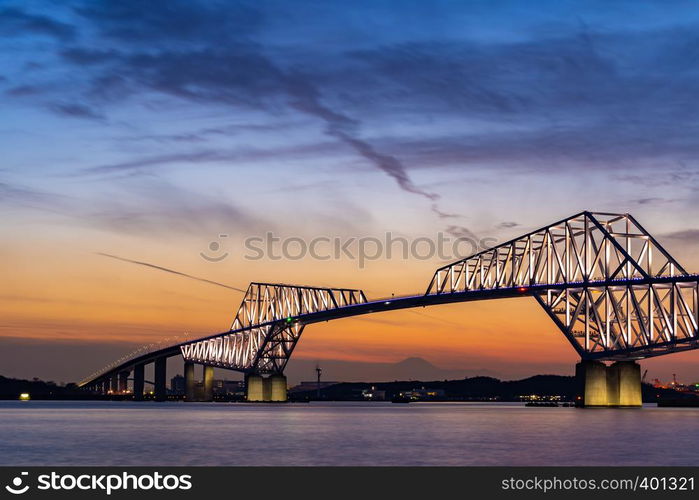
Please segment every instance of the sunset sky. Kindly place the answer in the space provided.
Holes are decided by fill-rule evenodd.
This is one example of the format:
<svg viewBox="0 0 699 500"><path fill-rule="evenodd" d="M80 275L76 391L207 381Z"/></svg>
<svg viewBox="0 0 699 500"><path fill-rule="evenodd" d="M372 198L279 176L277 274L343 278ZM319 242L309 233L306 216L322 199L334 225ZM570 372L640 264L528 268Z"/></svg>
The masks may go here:
<svg viewBox="0 0 699 500"><path fill-rule="evenodd" d="M363 288L369 298L424 292L435 269L450 259L393 256L360 264L355 258L250 259L244 241L270 233L280 238L383 238L387 232L407 239L467 236L501 242L585 209L632 213L689 271L699 272L699 98L699 10L695 1L476 1L234 2L176 1L50 2L9 0L0 5L0 254L3 286L0 292L0 375L75 381L140 345L187 333L191 337L227 330L249 281ZM307 328L293 356L314 361L395 362L414 355L451 370L483 368L507 379L541 373L573 374L576 353L533 299L452 305L338 321ZM643 362L650 376L668 380L674 371L686 382L699 381L699 351ZM228 288L104 255L155 265L232 287Z"/></svg>

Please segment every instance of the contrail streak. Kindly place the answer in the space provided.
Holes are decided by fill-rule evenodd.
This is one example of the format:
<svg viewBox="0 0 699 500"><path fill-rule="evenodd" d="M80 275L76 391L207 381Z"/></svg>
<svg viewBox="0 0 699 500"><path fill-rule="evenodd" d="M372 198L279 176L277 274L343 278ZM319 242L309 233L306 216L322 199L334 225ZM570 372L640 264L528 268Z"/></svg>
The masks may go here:
<svg viewBox="0 0 699 500"><path fill-rule="evenodd" d="M194 276L171 269L145 262L133 260L102 252L97 252L97 255L103 256L125 262L139 265L181 276L202 282L245 293L245 290L227 285L214 281Z"/></svg>

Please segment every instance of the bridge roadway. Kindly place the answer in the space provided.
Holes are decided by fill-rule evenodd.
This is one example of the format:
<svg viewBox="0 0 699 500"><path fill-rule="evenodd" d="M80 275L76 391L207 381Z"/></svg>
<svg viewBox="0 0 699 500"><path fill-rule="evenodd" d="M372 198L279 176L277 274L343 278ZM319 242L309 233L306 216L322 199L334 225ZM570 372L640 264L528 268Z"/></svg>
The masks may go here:
<svg viewBox="0 0 699 500"><path fill-rule="evenodd" d="M299 315L286 320L305 325L363 315L413 308L490 299L500 299L533 296L538 299L539 294L552 290L557 291L585 286L590 287L624 287L632 285L641 285L685 282L690 283L699 281L699 274L689 274L684 276L584 281L511 287L500 287L495 289L473 290L443 294L426 294L392 297ZM235 330L222 332L183 342L148 352L128 360L80 383L80 387L88 387L114 393L125 392L126 374L134 371L134 386L143 392L143 366L150 363L156 363L154 388L156 399L165 399L165 360L170 357L181 355L181 348L185 345L247 330L272 325L274 321ZM671 343L657 343L650 347L644 346L623 349L623 354L616 357L607 353L592 354L579 352L584 359L625 360L634 359L628 355L634 351L643 351L643 358L668 353L657 349L666 346ZM199 397L209 401L212 395L206 392L211 387L212 367L204 367L204 394ZM698 339L679 339L673 341L677 351L695 348ZM185 374L188 379L193 378L193 365L185 363ZM191 385L194 380L187 380L188 394L192 392ZM143 396L133 392L136 400Z"/></svg>

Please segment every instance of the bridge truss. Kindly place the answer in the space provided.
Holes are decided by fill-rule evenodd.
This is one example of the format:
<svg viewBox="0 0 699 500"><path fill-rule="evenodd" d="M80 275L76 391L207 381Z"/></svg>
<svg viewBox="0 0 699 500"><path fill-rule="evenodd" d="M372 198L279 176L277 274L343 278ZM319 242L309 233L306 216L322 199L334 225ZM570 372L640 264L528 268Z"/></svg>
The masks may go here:
<svg viewBox="0 0 699 500"><path fill-rule="evenodd" d="M480 290L502 290L515 288L533 295L583 358L592 359L618 359L659 355L683 348L696 348L699 304L697 276L689 274L631 215L583 212L574 216L438 269L428 287L426 295L460 294Z"/></svg>
<svg viewBox="0 0 699 500"><path fill-rule="evenodd" d="M89 377L89 381L95 381L147 360L181 353L186 361L257 374L282 374L306 324L383 311L486 299L533 296L584 359L611 360L635 359L665 354L699 347L699 276L689 273L629 214L583 212L440 268L435 273L426 291L422 294L369 301L361 290L262 283L250 284L229 330L203 338L184 341L150 353L138 352Z"/></svg>
<svg viewBox="0 0 699 500"><path fill-rule="evenodd" d="M229 333L183 345L181 349L185 360L247 372L262 373L282 373L305 326L297 317L310 314L368 302L362 290L339 288L326 288L260 283L251 283L237 312Z"/></svg>

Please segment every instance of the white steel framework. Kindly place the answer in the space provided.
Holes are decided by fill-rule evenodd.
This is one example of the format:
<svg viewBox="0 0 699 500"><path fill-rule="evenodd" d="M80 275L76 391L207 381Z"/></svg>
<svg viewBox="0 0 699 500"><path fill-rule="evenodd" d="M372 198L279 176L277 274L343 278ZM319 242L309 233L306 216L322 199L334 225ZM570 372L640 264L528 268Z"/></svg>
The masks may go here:
<svg viewBox="0 0 699 500"><path fill-rule="evenodd" d="M696 343L698 318L698 285L695 275L689 275L631 215L584 212L498 246L438 269L428 287L426 295L456 294L479 290L498 290L515 288L533 295L570 341L583 358L617 358L640 357L674 349L678 344Z"/></svg>
<svg viewBox="0 0 699 500"><path fill-rule="evenodd" d="M367 302L366 297L361 290L338 288L324 288L262 283L251 283L237 312L229 333L183 345L181 349L185 360L243 371L259 373L282 373L305 325L298 320L299 316Z"/></svg>
<svg viewBox="0 0 699 500"><path fill-rule="evenodd" d="M100 381L133 365L180 352L186 360L251 373L282 373L305 326L312 323L377 312L449 303L530 295L536 299L583 359L634 359L660 355L699 347L699 276L689 273L629 214L583 212L500 245L438 269L424 294L389 298L368 302L362 290L251 283L228 331L203 338L174 344L167 348L140 350L93 375L83 382Z"/></svg>

